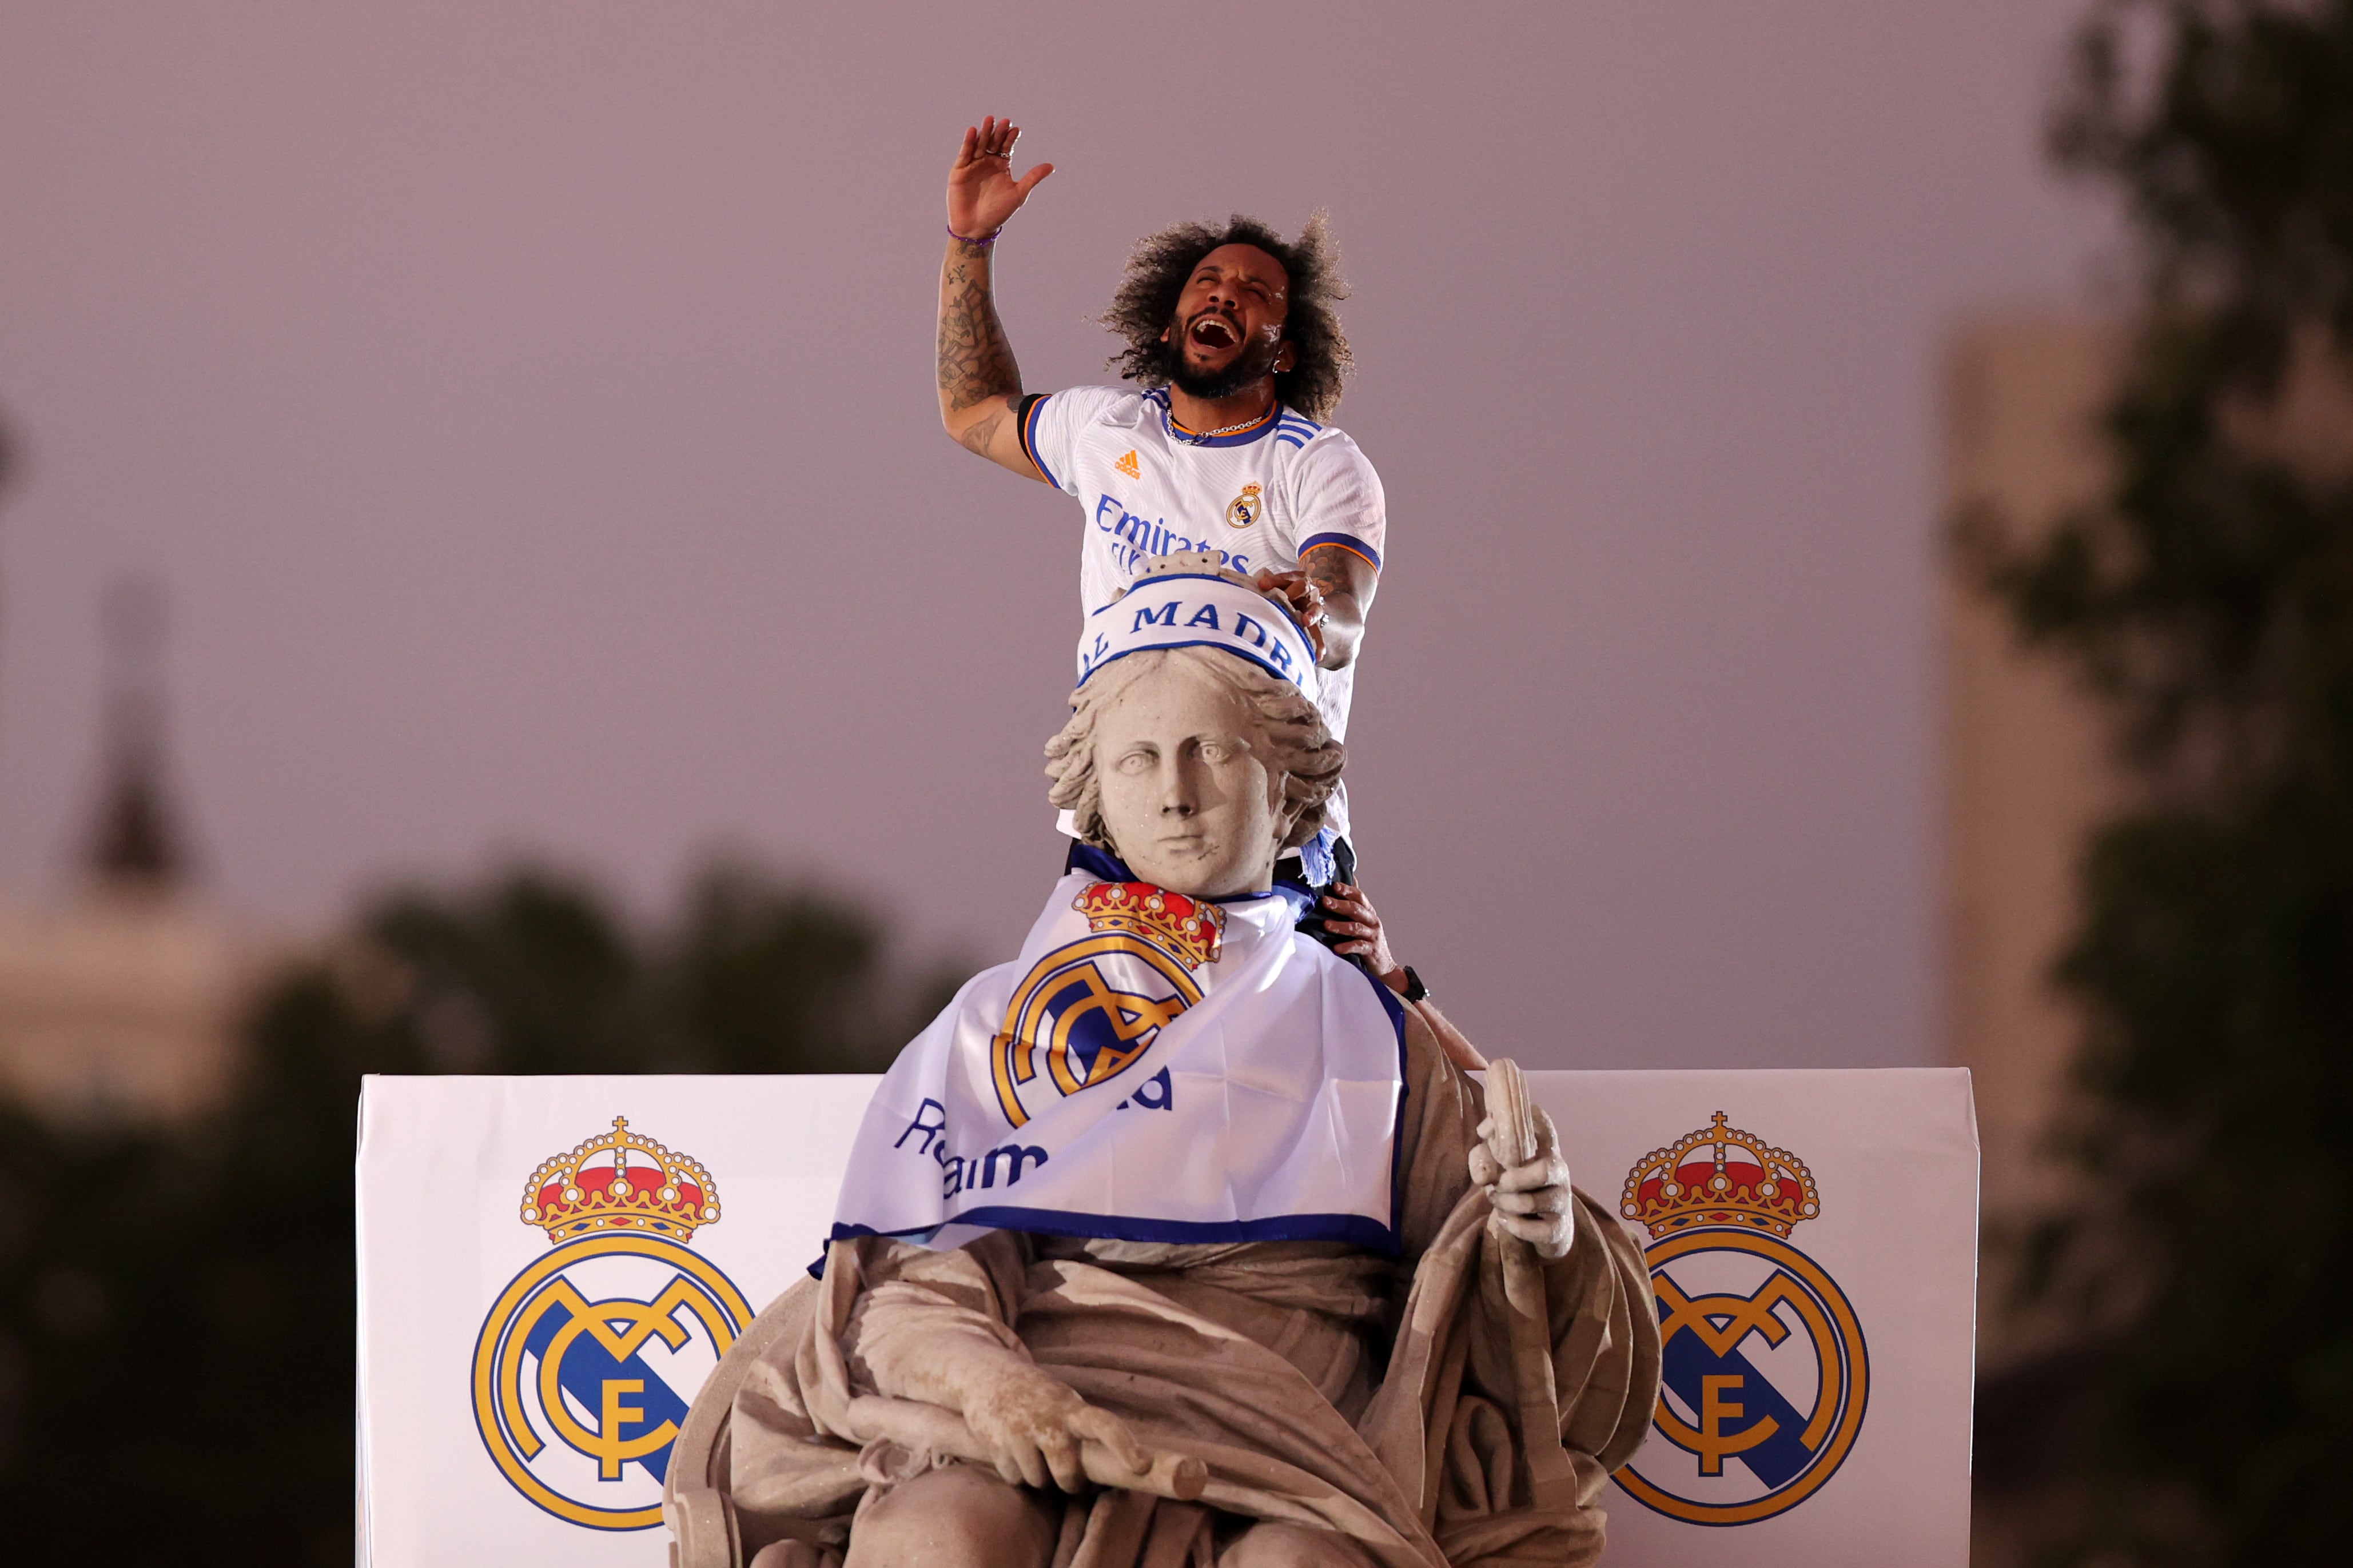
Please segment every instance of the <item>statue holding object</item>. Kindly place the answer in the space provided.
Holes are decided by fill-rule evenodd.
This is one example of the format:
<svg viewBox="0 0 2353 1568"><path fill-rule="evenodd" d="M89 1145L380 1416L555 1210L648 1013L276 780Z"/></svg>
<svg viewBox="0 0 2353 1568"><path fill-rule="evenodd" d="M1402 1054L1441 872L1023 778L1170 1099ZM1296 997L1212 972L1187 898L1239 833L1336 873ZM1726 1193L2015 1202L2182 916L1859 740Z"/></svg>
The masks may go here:
<svg viewBox="0 0 2353 1568"><path fill-rule="evenodd" d="M1071 721L1047 747L1052 801L1072 812L1090 848L1055 890L1016 960L976 975L885 1076L859 1135L818 1275L781 1297L698 1398L668 1480L681 1568L832 1568L1316 1564L1593 1563L1604 1545L1600 1483L1639 1447L1658 1397L1659 1332L1639 1247L1609 1210L1573 1189L1555 1129L1509 1061L1473 1080L1413 1005L1293 928L1298 910L1272 875L1278 852L1314 835L1343 761L1313 701L1316 658L1301 626L1209 555L1155 562L1124 596L1089 618Z"/></svg>

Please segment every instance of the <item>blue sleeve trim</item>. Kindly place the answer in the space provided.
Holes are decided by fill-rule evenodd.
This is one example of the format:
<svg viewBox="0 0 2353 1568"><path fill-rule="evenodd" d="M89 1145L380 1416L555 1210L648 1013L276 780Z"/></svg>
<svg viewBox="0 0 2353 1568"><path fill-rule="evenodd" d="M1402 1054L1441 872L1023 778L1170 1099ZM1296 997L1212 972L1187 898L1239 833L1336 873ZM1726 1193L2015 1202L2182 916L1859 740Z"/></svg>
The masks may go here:
<svg viewBox="0 0 2353 1568"><path fill-rule="evenodd" d="M1366 560L1377 571L1381 569L1382 562L1379 552L1372 546L1356 536L1339 532L1322 532L1311 536L1302 542L1297 554L1303 558L1312 550L1321 547L1329 546L1345 549Z"/></svg>
<svg viewBox="0 0 2353 1568"><path fill-rule="evenodd" d="M1047 480L1058 489L1063 489L1059 479L1039 456L1035 442L1035 425L1039 413L1051 394L1033 394L1023 398L1018 407L1017 421L1017 435L1024 453Z"/></svg>

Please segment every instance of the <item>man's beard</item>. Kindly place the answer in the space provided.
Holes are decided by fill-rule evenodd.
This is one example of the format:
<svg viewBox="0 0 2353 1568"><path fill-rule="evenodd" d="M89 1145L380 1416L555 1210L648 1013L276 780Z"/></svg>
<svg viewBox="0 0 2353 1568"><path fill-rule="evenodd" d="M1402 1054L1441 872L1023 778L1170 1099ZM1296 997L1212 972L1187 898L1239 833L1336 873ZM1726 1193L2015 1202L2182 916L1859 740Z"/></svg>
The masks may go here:
<svg viewBox="0 0 2353 1568"><path fill-rule="evenodd" d="M1246 341L1241 353L1224 368L1214 372L1191 368L1185 358L1185 345L1188 340L1191 322L1183 322L1172 331L1166 367L1170 382L1191 397L1206 401L1219 401L1239 395L1270 374L1282 348L1281 339Z"/></svg>

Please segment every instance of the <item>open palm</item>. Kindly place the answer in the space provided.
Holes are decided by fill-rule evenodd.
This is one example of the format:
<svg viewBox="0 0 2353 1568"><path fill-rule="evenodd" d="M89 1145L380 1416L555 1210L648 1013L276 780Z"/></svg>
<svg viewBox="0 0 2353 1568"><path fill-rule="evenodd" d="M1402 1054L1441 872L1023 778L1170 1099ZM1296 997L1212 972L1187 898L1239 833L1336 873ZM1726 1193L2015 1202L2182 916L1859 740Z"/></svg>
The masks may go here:
<svg viewBox="0 0 2353 1568"><path fill-rule="evenodd" d="M1008 121L987 116L977 128L968 127L949 176L946 194L948 226L954 234L969 239L979 240L995 234L1025 202L1032 190L1053 171L1051 163L1039 163L1017 180L1012 174L1010 158L1020 129Z"/></svg>

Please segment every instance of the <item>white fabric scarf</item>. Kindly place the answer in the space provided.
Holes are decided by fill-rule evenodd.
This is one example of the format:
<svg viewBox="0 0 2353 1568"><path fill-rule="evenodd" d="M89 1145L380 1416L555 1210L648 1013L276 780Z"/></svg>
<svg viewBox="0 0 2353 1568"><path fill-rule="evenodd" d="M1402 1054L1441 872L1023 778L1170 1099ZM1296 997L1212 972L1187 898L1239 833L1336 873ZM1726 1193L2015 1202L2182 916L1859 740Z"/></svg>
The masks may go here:
<svg viewBox="0 0 2353 1568"><path fill-rule="evenodd" d="M1294 906L1279 894L1200 904L1148 885L1075 873L1063 878L1014 962L980 973L898 1058L868 1107L840 1191L832 1238L881 1233L945 1249L992 1228L1152 1242L1331 1239L1395 1253L1396 1138L1404 1102L1401 1011L1378 982L1293 929Z"/></svg>

